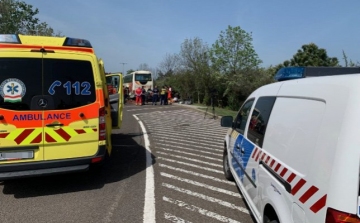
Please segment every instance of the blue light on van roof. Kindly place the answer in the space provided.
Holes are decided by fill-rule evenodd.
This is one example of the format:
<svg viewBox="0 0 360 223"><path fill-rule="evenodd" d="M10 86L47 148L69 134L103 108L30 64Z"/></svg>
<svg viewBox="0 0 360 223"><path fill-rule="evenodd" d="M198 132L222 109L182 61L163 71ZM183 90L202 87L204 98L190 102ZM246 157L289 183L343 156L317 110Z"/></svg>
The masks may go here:
<svg viewBox="0 0 360 223"><path fill-rule="evenodd" d="M92 48L91 44L88 40L76 38L71 38L67 37L65 41L64 46L72 46L83 47L87 47Z"/></svg>
<svg viewBox="0 0 360 223"><path fill-rule="evenodd" d="M305 77L305 68L303 67L284 67L286 68L281 68L276 74L274 78L275 80L280 81L294 79L302 78Z"/></svg>
<svg viewBox="0 0 360 223"><path fill-rule="evenodd" d="M0 43L12 43L19 44L21 43L17 35L15 34L0 34Z"/></svg>

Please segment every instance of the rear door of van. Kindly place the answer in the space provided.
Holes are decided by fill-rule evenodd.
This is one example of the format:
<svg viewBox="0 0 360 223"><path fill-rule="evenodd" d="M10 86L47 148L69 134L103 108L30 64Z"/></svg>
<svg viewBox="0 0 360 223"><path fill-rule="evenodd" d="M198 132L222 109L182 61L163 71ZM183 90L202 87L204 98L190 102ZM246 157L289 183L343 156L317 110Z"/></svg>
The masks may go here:
<svg viewBox="0 0 360 223"><path fill-rule="evenodd" d="M44 111L44 160L53 160L94 156L97 152L99 147L99 134L98 130L99 124L99 114L100 110L99 101L102 95L96 90L95 81L95 70L97 61L90 55L85 55L70 53L57 52L55 53L43 53L43 90L43 97L39 98L39 105ZM44 100L45 104L41 104L40 100Z"/></svg>
<svg viewBox="0 0 360 223"><path fill-rule="evenodd" d="M124 103L123 81L122 75L119 73L115 73L117 74L110 74L106 75L106 79L107 87L109 95L109 99L111 110L112 129L113 128L120 128L122 123L122 115Z"/></svg>
<svg viewBox="0 0 360 223"><path fill-rule="evenodd" d="M42 61L41 54L36 54L26 51L21 52L7 51L0 51L0 75L1 73L0 83L0 164L15 163L34 161L41 161L44 159L43 148L43 142L42 138L43 134L43 111L34 105L34 95L41 95L43 90L42 85Z"/></svg>

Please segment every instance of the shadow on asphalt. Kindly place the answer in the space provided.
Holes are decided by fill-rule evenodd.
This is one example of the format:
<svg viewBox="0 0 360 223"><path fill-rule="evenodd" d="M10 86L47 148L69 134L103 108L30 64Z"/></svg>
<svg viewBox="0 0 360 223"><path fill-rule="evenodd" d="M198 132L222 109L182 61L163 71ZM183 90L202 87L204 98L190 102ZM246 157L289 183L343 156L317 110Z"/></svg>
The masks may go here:
<svg viewBox="0 0 360 223"><path fill-rule="evenodd" d="M120 134L112 134L112 140L113 148L111 156L100 170L92 170L85 172L50 176L19 179L6 181L2 183L4 185L3 192L5 194L12 195L16 198L25 198L60 194L99 189L110 183L121 181L145 170L146 168L146 154L148 151L141 145L136 142L138 141L142 141L142 133L134 133Z"/></svg>

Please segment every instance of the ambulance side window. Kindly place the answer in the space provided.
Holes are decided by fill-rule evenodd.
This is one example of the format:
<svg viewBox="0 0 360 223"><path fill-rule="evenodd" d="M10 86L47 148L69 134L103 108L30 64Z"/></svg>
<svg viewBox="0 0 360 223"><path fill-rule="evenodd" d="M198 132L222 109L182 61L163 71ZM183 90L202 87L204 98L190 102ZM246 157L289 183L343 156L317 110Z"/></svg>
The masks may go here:
<svg viewBox="0 0 360 223"><path fill-rule="evenodd" d="M254 99L250 99L252 100L247 101L242 107L237 115L236 119L235 120L235 129L242 134L244 134L245 128L248 118L250 111L251 108L254 101Z"/></svg>
<svg viewBox="0 0 360 223"><path fill-rule="evenodd" d="M247 138L260 147L262 147L263 142L267 125L269 120L272 109L276 99L276 97L262 97L257 100L257 101L251 115L250 122L248 128L247 134Z"/></svg>

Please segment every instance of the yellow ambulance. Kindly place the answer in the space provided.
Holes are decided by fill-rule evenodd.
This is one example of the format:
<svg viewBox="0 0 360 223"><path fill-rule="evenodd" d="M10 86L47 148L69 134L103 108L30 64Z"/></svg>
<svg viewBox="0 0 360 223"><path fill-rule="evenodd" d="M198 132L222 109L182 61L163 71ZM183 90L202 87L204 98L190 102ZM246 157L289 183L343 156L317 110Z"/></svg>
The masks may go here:
<svg viewBox="0 0 360 223"><path fill-rule="evenodd" d="M123 98L122 82L118 84L116 90L109 93L107 89L107 80L115 80L122 81L122 74L113 74L106 76L102 60L98 59L90 42L84 39L61 37L30 36L10 34L0 34L0 180L8 179L88 170L91 166L103 163L106 157L111 154L111 128L120 128L122 119Z"/></svg>

